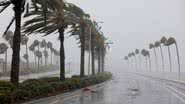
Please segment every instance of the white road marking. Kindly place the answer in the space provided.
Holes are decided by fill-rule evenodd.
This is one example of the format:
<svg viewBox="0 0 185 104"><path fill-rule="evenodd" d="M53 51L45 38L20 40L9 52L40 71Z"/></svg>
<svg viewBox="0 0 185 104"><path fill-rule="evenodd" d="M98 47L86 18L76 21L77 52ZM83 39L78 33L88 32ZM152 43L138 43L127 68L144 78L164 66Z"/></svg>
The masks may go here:
<svg viewBox="0 0 185 104"><path fill-rule="evenodd" d="M176 94L177 93L185 97L185 94L182 93L175 89L169 86L166 85L164 84L158 84L169 92L172 93L174 96L177 97L178 99L181 100L182 102L185 103L185 100L183 98ZM171 90L173 90L172 92ZM170 89L172 89L170 90ZM175 91L173 92L173 91ZM177 92L175 93L175 92Z"/></svg>

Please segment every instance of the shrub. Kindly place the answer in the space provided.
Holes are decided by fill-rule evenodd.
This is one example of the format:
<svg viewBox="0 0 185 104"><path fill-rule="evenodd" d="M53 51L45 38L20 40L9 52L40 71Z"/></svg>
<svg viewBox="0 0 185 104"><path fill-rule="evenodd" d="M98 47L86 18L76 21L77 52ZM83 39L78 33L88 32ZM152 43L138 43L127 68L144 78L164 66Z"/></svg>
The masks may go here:
<svg viewBox="0 0 185 104"><path fill-rule="evenodd" d="M47 82L43 80L37 79L29 79L24 81L23 80L22 84L29 84L40 85L48 83Z"/></svg>
<svg viewBox="0 0 185 104"><path fill-rule="evenodd" d="M60 78L58 77L43 77L45 78L41 78L40 80L50 83L51 82L59 82L60 80Z"/></svg>
<svg viewBox="0 0 185 104"><path fill-rule="evenodd" d="M72 88L77 89L75 88L80 88L80 78L68 78L66 79L67 83L70 83Z"/></svg>
<svg viewBox="0 0 185 104"><path fill-rule="evenodd" d="M31 95L30 91L28 91L24 89L18 89L14 91L13 95L16 101L19 100L26 100L30 98L31 96Z"/></svg>
<svg viewBox="0 0 185 104"><path fill-rule="evenodd" d="M12 100L10 93L0 93L0 104L10 104Z"/></svg>
<svg viewBox="0 0 185 104"><path fill-rule="evenodd" d="M35 96L40 96L42 93L41 88L39 87L47 85L48 83L45 81L37 79L30 79L28 80L27 80L23 82L22 83L19 87L21 89L25 89L23 90L29 91L33 98Z"/></svg>
<svg viewBox="0 0 185 104"><path fill-rule="evenodd" d="M69 90L68 86L62 82L53 82L49 84L54 88L54 89L56 92L60 92Z"/></svg>
<svg viewBox="0 0 185 104"><path fill-rule="evenodd" d="M56 90L49 84L44 84L46 85L42 85L38 87L38 88L40 95L47 95L52 93Z"/></svg>
<svg viewBox="0 0 185 104"><path fill-rule="evenodd" d="M98 84L107 80L109 80L112 76L112 74L110 73L101 73L103 74L98 74L94 76L84 77L82 78L76 75L71 78L66 78L66 80L65 81L61 81L58 77L45 78L35 79L30 79L23 82L17 87L16 87L12 84L10 82L0 81L0 104L10 104L13 100L17 101L22 100L26 100L34 98L40 96L46 96L51 94L55 92L60 92L60 93L65 91L74 90L78 88L86 87L91 85Z"/></svg>
<svg viewBox="0 0 185 104"><path fill-rule="evenodd" d="M0 81L0 93L3 92L1 93L7 92L5 91L12 92L15 88L15 87L12 83L4 81Z"/></svg>

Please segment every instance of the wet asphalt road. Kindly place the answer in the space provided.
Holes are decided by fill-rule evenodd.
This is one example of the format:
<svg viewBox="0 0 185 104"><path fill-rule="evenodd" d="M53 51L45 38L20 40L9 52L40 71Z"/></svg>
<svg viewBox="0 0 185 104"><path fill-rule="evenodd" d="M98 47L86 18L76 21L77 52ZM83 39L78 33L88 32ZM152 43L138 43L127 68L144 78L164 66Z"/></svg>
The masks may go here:
<svg viewBox="0 0 185 104"><path fill-rule="evenodd" d="M140 76L135 74L127 73L121 74L115 74L114 79L102 86L94 87L97 89L93 89L93 92L91 91L84 92L80 91L82 90L71 93L74 96L66 96L60 95L58 96L45 99L28 103L26 104L185 104L185 101L181 94L177 93L165 86L163 86L163 84L159 82L146 77Z"/></svg>

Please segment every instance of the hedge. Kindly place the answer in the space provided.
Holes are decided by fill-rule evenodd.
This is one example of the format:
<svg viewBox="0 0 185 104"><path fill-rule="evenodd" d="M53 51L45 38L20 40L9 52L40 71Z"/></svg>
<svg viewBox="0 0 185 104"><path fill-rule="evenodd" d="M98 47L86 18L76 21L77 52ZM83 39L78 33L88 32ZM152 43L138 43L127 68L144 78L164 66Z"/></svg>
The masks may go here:
<svg viewBox="0 0 185 104"><path fill-rule="evenodd" d="M71 91L85 87L101 83L110 79L111 79L112 75L111 73L105 72L107 73L98 74L94 76L86 77L84 77L82 78L76 75L75 75L71 78L66 78L66 80L64 81L59 81L61 80L57 77L46 78L34 79L30 79L26 80L21 83L20 83L18 87L16 87L12 84L10 82L0 81L0 104L9 104L12 102L16 102L25 101L37 98L49 96L54 95L59 93L63 93L69 91Z"/></svg>

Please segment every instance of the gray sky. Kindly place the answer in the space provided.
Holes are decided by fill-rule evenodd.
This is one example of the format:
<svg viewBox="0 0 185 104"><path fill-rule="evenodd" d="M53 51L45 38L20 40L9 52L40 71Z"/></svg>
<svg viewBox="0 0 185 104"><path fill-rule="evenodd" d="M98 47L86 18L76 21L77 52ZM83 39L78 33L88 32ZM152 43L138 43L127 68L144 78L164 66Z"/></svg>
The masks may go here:
<svg viewBox="0 0 185 104"><path fill-rule="evenodd" d="M145 48L148 49L148 44L152 42L152 43L159 39L163 36L169 37L170 36L175 37L178 43L180 50L181 61L182 69L185 68L185 63L184 65L185 57L185 16L185 0L66 0L66 1L75 3L83 9L92 16L95 20L99 21L103 21L105 23L101 24L104 28L102 30L108 38L114 42L114 45L112 45L112 51L108 55L107 60L107 64L108 69L113 70L119 69L124 67L124 62L122 58L130 52L135 50L136 48L141 49ZM69 59L73 60L73 62L78 64L80 59L79 54L80 56L80 51L77 44L75 40L71 36L71 38L66 39L65 43L66 47L66 56L67 60ZM8 22L11 13L10 10L5 13L0 15L1 23L0 21L0 26L1 32L5 28ZM176 62L176 58L175 49L176 48L172 47L173 65L174 71L176 67L177 69ZM53 42L56 42L57 34L51 36L46 39L52 39ZM167 54L165 56L166 66L167 68L168 60ZM152 62L154 62L153 51L151 51L152 58ZM58 41L54 46L58 47ZM166 48L165 47L164 52L167 53ZM160 57L159 60L160 63Z"/></svg>

